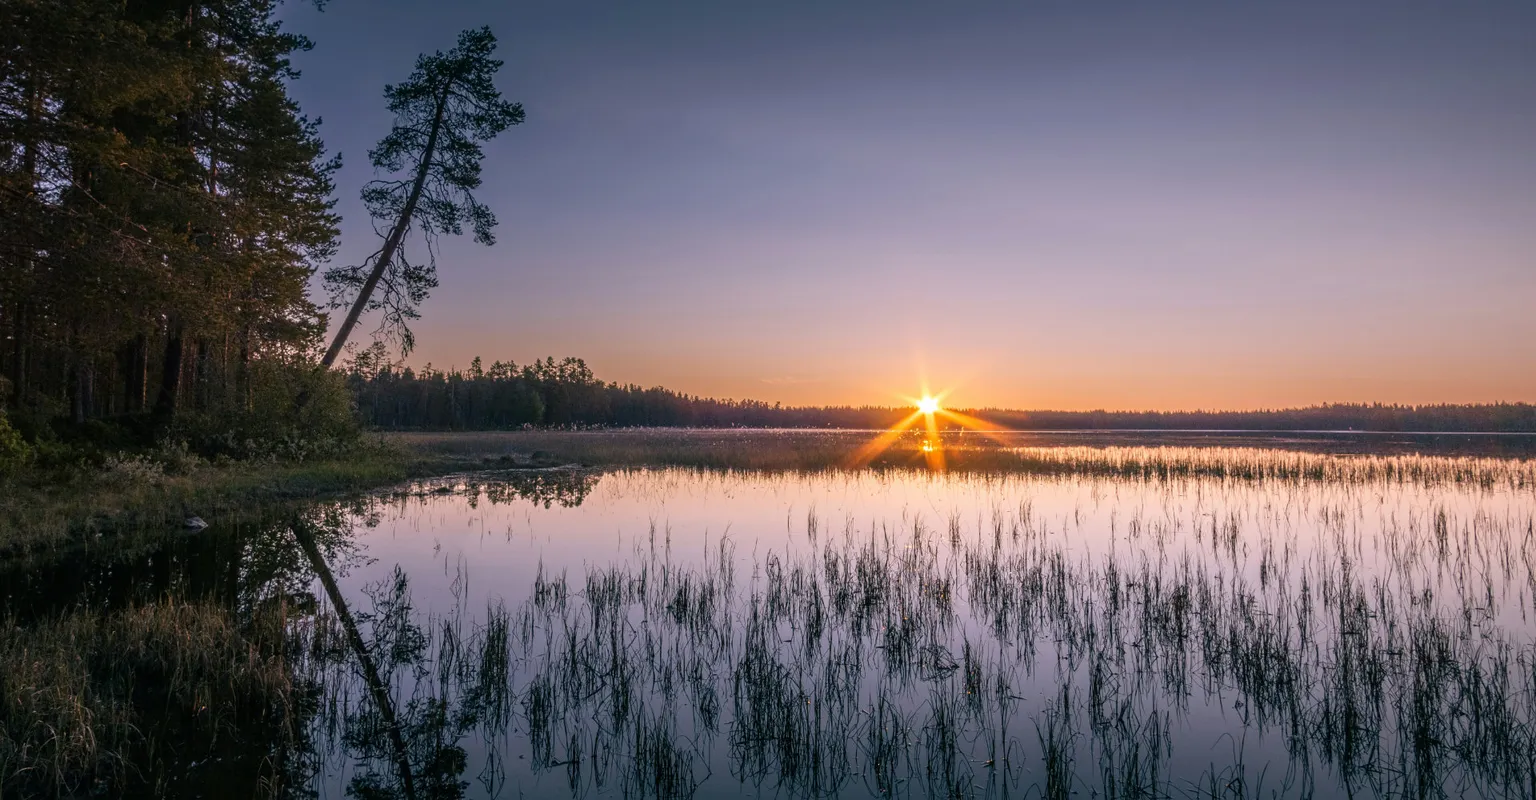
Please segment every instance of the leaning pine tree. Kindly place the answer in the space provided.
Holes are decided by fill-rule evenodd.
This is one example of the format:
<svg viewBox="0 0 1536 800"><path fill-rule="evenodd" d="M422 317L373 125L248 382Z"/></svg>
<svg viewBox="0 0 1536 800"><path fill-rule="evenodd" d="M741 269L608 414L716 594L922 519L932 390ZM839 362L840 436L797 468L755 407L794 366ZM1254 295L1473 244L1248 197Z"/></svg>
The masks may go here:
<svg viewBox="0 0 1536 800"><path fill-rule="evenodd" d="M402 350L409 352L414 342L406 321L417 317L417 306L437 284L433 239L440 234L461 234L466 223L471 227L478 243L494 244L495 215L470 193L481 184L482 143L525 119L521 104L503 101L492 80L503 63L491 57L497 42L488 27L462 32L452 51L419 57L415 70L404 83L386 86L385 95L396 118L394 127L369 154L374 168L393 177L374 180L363 189L362 198L378 228L389 224L382 247L361 265L327 270L325 280L337 309L356 290L348 315L338 329L322 361L322 368L332 367L363 311L383 310L383 330L399 339ZM415 264L407 259L403 245L417 225L426 242L426 256Z"/></svg>

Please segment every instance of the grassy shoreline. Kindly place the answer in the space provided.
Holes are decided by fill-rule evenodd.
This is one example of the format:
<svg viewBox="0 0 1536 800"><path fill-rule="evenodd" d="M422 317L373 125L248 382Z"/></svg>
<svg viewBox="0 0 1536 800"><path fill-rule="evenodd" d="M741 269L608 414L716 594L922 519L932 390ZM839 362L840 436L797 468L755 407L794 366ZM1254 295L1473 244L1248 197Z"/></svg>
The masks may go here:
<svg viewBox="0 0 1536 800"><path fill-rule="evenodd" d="M282 650L282 617L273 615L243 627L226 608L171 601L101 613L83 609L24 628L8 624L0 627L0 787L0 797L14 789L22 796L92 797L111 790L130 795L163 793L165 783L144 780L143 769L164 774L193 774L232 785L274 785L282 762L265 752L269 742L290 743L297 737L292 707L298 700Z"/></svg>
<svg viewBox="0 0 1536 800"><path fill-rule="evenodd" d="M378 434L346 456L302 462L239 462L223 465L198 464L174 473L109 475L84 469L14 478L0 495L0 558L46 554L179 530L187 517L198 516L211 525L234 524L270 511L276 505L371 490L407 481L475 470L573 465L603 468L659 466L749 470L822 470L869 466L877 468L927 468L921 435L901 435L864 460L855 456L872 435L864 431L782 431L624 429L593 432L548 431ZM1298 447L1259 448L1241 440L1227 443L1158 439L1145 446L1127 446L1113 439L1080 440L1030 439L1008 448L979 435L944 440L945 467L951 471L1103 474L1148 477L1325 478L1374 476L1427 482L1536 483L1536 462L1524 459L1316 452Z"/></svg>
<svg viewBox="0 0 1536 800"><path fill-rule="evenodd" d="M1536 486L1536 459L1392 449L1363 452L1291 445L1278 447L1244 437L1229 440L1048 437L1037 436L999 441L984 435L944 436L936 459L920 431L876 440L873 431L789 431L624 429L584 432L396 433L385 440L427 457L454 458L493 463L507 459L608 468L661 466L754 471L816 471L854 469L939 469L952 472L1106 476L1159 480L1193 478L1349 481L1382 480L1430 485L1469 484L1523 488Z"/></svg>
<svg viewBox="0 0 1536 800"><path fill-rule="evenodd" d="M141 534L153 535L181 529L186 519L196 515L211 525L239 523L276 504L367 490L417 478L444 474L469 466L460 458L416 453L399 447L373 443L343 457L297 463L236 463L225 465L201 464L180 473L110 481L98 473L85 471L20 476L7 485L0 501L0 558L49 553L92 545L106 537L118 540Z"/></svg>

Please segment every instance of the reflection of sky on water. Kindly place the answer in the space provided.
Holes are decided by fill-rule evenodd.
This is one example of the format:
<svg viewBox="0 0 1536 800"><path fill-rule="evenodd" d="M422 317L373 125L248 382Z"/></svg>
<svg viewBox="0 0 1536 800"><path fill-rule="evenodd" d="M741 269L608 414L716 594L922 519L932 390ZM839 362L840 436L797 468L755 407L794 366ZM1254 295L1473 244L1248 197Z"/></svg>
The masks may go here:
<svg viewBox="0 0 1536 800"><path fill-rule="evenodd" d="M733 544L737 605L765 588L764 564L775 555L785 564L815 561L816 547L845 541L894 551L920 541L934 548L936 562L962 576L950 537L956 525L964 542L977 543L999 536L1004 551L1062 552L1066 565L1088 573L1113 560L1121 569L1171 577L1184 569L1227 586L1245 586L1262 598L1298 593L1304 573L1314 593L1348 556L1362 585L1400 599L1405 608L1425 597L1445 612L1470 607L1478 617L1472 636L1504 636L1528 652L1533 642L1530 524L1536 505L1530 491L1399 484L1178 480L1170 482L1024 476L949 476L897 471L799 475L658 469L619 471L589 478L590 490L579 505L546 504L457 484L454 493L421 492L386 501L374 526L356 526L359 559L339 581L356 607L366 607L363 586L389 578L398 565L409 577L417 619L434 623L464 612L481 625L488 605L523 606L538 571L569 579L572 608L579 608L587 569L632 568L654 547L662 562L703 570L724 536ZM1165 776L1179 786L1242 761L1251 779L1267 765L1270 776L1286 774L1288 760L1283 730L1257 725L1234 686L1191 679L1185 699L1175 702L1158 688L1159 676L1117 676L1145 688L1129 694L1133 719L1164 713ZM1000 644L970 613L961 579L953 603L959 624L947 634L955 657L967 639L986 660L1013 669L1015 762L1028 761L1011 779L1039 780L1040 743L1034 725L1069 677L1076 693L1089 684L1089 661L1066 668L1050 642L1033 642L1033 658L1016 642ZM467 735L469 794L562 795L571 793L564 768L531 769L528 738L515 721L509 734L483 739ZM730 706L713 738L699 730L681 698L675 729L708 755L710 778L699 787L701 797L772 791L776 781L741 783L729 764ZM899 686L896 700L920 719L932 685L883 682L877 635L862 651L869 660L860 695L868 704ZM984 794L1002 792L977 765L989 759L980 740L959 744ZM340 797L348 770L335 752L321 793ZM477 782L494 750L505 781ZM1313 776L1324 795L1334 790L1328 766L1316 763ZM858 778L842 787L841 796L861 796L872 785ZM1090 781L1099 768L1082 749L1077 770ZM932 786L911 784L897 794L923 795ZM615 794L616 784L582 793ZM643 614L631 609L631 623L644 626ZM412 679L396 676L403 696ZM729 691L731 675L714 677Z"/></svg>
<svg viewBox="0 0 1536 800"><path fill-rule="evenodd" d="M1133 482L1107 478L1061 478L1020 475L946 476L915 472L795 474L718 473L676 469L618 471L602 475L579 506L544 505L514 496L507 502L440 493L402 498L387 505L377 527L358 526L359 542L374 564L356 571L348 583L381 579L401 564L411 575L422 610L443 599L460 559L471 573L471 607L498 597L517 603L539 566L579 577L585 565L623 564L654 530L659 544L670 538L674 561L695 561L724 534L735 543L739 568L749 575L754 553L801 553L806 547L807 516L814 515L823 534L909 533L915 524L943 538L953 516L966 536L988 531L1000 517L1006 527L1028 522L1069 553L1089 560L1112 552L1128 557L1151 549L1169 560L1184 552L1257 581L1264 542L1297 563L1337 551L1328 546L1341 531L1349 536L1360 566L1382 568L1395 540L1423 535L1435 525L1435 513L1444 508L1450 527L1523 532L1536 500L1528 493L1392 484L1368 488L1307 482L1279 487L1238 481ZM1240 534L1237 558L1211 555L1209 526L1225 527L1235 520ZM1519 622L1518 597L1529 597L1529 589L1511 581L1501 611L1514 613L1504 623ZM1454 573L1437 569L1435 589L1448 590Z"/></svg>

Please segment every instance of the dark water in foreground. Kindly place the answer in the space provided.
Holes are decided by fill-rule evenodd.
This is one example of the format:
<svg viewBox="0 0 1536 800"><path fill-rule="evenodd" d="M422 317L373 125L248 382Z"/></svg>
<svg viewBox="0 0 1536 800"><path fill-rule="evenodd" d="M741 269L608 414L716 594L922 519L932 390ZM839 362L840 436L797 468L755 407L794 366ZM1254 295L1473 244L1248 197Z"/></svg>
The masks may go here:
<svg viewBox="0 0 1536 800"><path fill-rule="evenodd" d="M282 602L289 608L290 669L311 700L296 711L305 733L285 759L291 793L323 797L1150 796L1532 796L1536 780L1536 470L1528 462L1412 456L1373 461L1255 450L1205 450L1176 457L1269 464L1268 477L1147 477L1145 473L1077 475L949 475L899 470L797 474L655 469L486 474L412 486L239 531L209 530L127 558L82 560L5 576L7 610L25 619L79 603L102 607L178 595L247 610Z"/></svg>

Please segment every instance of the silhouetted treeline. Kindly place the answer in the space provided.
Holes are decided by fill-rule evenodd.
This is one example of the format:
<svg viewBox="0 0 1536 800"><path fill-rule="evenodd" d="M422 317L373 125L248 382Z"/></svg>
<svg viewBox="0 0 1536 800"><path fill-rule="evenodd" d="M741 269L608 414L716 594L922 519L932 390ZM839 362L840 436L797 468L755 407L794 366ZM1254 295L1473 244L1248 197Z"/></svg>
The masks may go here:
<svg viewBox="0 0 1536 800"><path fill-rule="evenodd" d="M1393 432L1536 432L1536 405L1525 403L1503 403L1495 404L1450 404L1413 406L1384 404L1327 404L1303 408L1248 411L1030 411L987 409L974 412L976 416L1007 428L1022 430L1084 429L1337 431L1346 430Z"/></svg>
<svg viewBox="0 0 1536 800"><path fill-rule="evenodd" d="M725 400L688 395L657 387L650 388L600 381L582 359L568 358L558 362L550 358L524 365L498 361L486 368L478 357L467 370L447 370L376 367L366 354L354 362L348 376L362 424L375 428L427 430L491 430L533 426L782 427L863 427L892 424L908 412L878 408L790 408L754 400Z"/></svg>
<svg viewBox="0 0 1536 800"><path fill-rule="evenodd" d="M478 357L467 370L410 369L379 365L377 352L364 354L354 361L348 377L363 425L394 430L499 430L526 426L870 428L888 428L911 413L912 408L860 407L790 407L758 401L704 398L661 388L603 382L581 359L546 359L523 366L499 361L486 368ZM1000 426L1020 430L1102 429L1456 431L1536 431L1536 405L1518 404L1413 406L1332 404L1307 408L1257 411L1152 412L979 410L970 413Z"/></svg>

